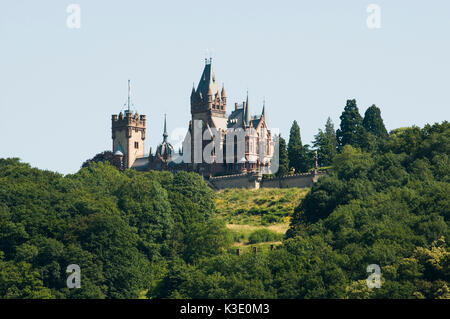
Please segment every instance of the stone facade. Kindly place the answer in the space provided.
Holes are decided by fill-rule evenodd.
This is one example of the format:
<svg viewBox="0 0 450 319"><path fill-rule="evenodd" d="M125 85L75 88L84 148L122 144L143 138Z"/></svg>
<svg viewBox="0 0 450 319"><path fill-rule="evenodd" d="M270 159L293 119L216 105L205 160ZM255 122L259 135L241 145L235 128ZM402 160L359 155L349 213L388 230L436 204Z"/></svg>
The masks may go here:
<svg viewBox="0 0 450 319"><path fill-rule="evenodd" d="M136 112L132 112L128 110L124 113L120 112L119 115L112 115L112 129L113 151L118 154L122 153L123 159L123 166L126 168L131 168L137 158L141 158L145 156L144 150L144 146L146 127L146 115L140 115Z"/></svg>
<svg viewBox="0 0 450 319"><path fill-rule="evenodd" d="M261 115L251 116L248 95L246 100L240 105L236 102L234 109L229 116L226 115L227 107L227 99L224 86L220 89L210 60L206 60L205 66L197 88L193 87L190 98L191 104L191 119L183 147L183 158L189 169L205 176L214 176L226 174L239 174L249 172L258 172L264 167L268 173L274 149L271 132L268 126L265 109L263 104ZM199 133L203 138L199 144L197 137ZM234 147L227 147L231 140ZM213 148L207 148L212 144L217 145ZM203 158L206 153L208 157L207 161ZM230 151L234 154L226 154Z"/></svg>

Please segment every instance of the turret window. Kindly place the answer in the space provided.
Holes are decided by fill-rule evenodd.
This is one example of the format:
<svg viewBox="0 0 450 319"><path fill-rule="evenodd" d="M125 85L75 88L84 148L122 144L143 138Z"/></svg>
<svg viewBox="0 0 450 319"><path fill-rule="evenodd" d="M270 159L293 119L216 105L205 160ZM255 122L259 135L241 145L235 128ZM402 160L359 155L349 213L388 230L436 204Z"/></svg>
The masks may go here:
<svg viewBox="0 0 450 319"><path fill-rule="evenodd" d="M139 142L134 142L134 146L136 150L137 149L139 148Z"/></svg>

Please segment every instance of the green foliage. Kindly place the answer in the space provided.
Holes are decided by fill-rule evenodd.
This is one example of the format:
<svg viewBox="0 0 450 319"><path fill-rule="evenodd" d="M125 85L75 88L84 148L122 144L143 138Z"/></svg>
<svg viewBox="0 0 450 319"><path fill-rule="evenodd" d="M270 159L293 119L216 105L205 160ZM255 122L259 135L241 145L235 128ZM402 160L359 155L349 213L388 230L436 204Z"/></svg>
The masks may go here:
<svg viewBox="0 0 450 319"><path fill-rule="evenodd" d="M344 109L340 117L341 122L340 125L340 129L338 129L336 134L338 142L338 145L340 149L349 144L355 147L361 146L361 138L364 128L362 125L363 120L359 112L355 99L351 100L348 100Z"/></svg>
<svg viewBox="0 0 450 319"><path fill-rule="evenodd" d="M115 164L114 156L113 152L109 151L105 151L95 155L92 159L87 160L82 164L82 168L87 167L88 167L90 163L99 163L99 162Z"/></svg>
<svg viewBox="0 0 450 319"><path fill-rule="evenodd" d="M297 173L307 172L313 165L314 161L314 157L313 152L308 145L302 145L300 134L300 128L295 120L292 125L290 131L289 141L287 149L288 153L288 168L294 168Z"/></svg>
<svg viewBox="0 0 450 319"><path fill-rule="evenodd" d="M348 298L448 298L448 273L444 271L448 253L444 238L449 238L450 186L444 167L449 154L450 128L447 122L431 126L427 125L422 130L415 127L393 131L389 137L382 143L382 151L367 153L347 145L342 148L342 153L335 157L332 172L329 176L320 179L296 209L287 236L293 240L299 235L303 237L322 236L331 247L340 255L349 258L341 265L346 274L350 274L351 283L344 289ZM384 275L382 289L368 290L363 279L367 277L363 265L368 265L373 263L380 265ZM441 270L423 271L431 263ZM422 259L417 257L419 252L426 252L427 257ZM444 163L435 167L430 164L434 161ZM432 260L431 255L443 256ZM439 241L440 249L435 248Z"/></svg>
<svg viewBox="0 0 450 319"><path fill-rule="evenodd" d="M448 246L450 214L449 182L450 126L448 122L438 124L392 130L388 136L383 136L379 114L375 106L365 115L367 129L354 129L362 126L354 100L349 102L341 118L340 154L334 156L329 175L321 178L304 198L305 190L230 190L219 192L218 198L198 174L186 173L119 171L107 163L92 162L75 174L66 176L32 168L16 159L0 159L0 298L137 298L145 296L151 298L450 298L450 254ZM269 242L279 240L281 235L263 228L264 223L288 221L294 207L291 223L282 245L273 251L268 249ZM82 288L69 290L66 286L68 264L79 264L82 270ZM381 266L381 289L367 288L367 267L370 263ZM256 254L246 251L238 257L230 244L248 238L253 245L267 245ZM255 225L227 225L233 232L226 230L224 216L244 218ZM319 138L332 140L331 127L329 122ZM285 142L282 153L284 174L289 169ZM267 227L283 234L285 229L281 223Z"/></svg>
<svg viewBox="0 0 450 319"><path fill-rule="evenodd" d="M279 167L277 173L276 171L276 176L284 176L288 175L289 171L289 160L288 153L286 147L286 143L284 139L279 134L278 138L279 146Z"/></svg>
<svg viewBox="0 0 450 319"><path fill-rule="evenodd" d="M327 166L331 165L334 157L336 154L336 149L334 144L322 130L319 130L318 134L314 136L315 139L313 143L313 147L317 150L318 160L318 164L320 167Z"/></svg>
<svg viewBox="0 0 450 319"><path fill-rule="evenodd" d="M337 151L337 144L336 133L334 129L334 125L329 116L325 126L325 130L323 131L320 129L313 142L313 147L317 150L318 156L318 163L320 167L328 166L332 164L335 155Z"/></svg>
<svg viewBox="0 0 450 319"><path fill-rule="evenodd" d="M384 138L388 137L388 134L381 117L381 111L377 106L373 105L366 110L362 124L366 131L380 138Z"/></svg>
<svg viewBox="0 0 450 319"><path fill-rule="evenodd" d="M65 176L32 168L16 159L0 159L0 298L137 298L145 291L152 291L167 271L167 261L179 255L187 261L192 261L221 252L230 246L230 234L222 223L212 218L215 213L215 194L197 174L184 172L173 175L166 172L154 172L142 173L129 170L121 172L107 163L94 161L88 164L77 173ZM67 289L66 284L66 267L71 264L80 265L82 277L81 289Z"/></svg>
<svg viewBox="0 0 450 319"><path fill-rule="evenodd" d="M252 244L263 242L277 241L281 240L283 236L281 234L271 231L267 229L263 228L264 229L259 229L251 233L249 237L249 243Z"/></svg>
<svg viewBox="0 0 450 319"><path fill-rule="evenodd" d="M23 262L4 261L2 255L0 255L0 295L2 298L13 299L52 299L53 296L50 290L44 286L42 279L38 271L32 267L29 263Z"/></svg>
<svg viewBox="0 0 450 319"><path fill-rule="evenodd" d="M303 159L303 147L300 134L300 127L295 119L290 129L289 141L287 146L289 162L289 167L293 167L298 173L299 171L300 173Z"/></svg>
<svg viewBox="0 0 450 319"><path fill-rule="evenodd" d="M328 139L336 151L337 146L337 142L336 133L334 126L334 124L331 119L329 116L325 125L325 134Z"/></svg>

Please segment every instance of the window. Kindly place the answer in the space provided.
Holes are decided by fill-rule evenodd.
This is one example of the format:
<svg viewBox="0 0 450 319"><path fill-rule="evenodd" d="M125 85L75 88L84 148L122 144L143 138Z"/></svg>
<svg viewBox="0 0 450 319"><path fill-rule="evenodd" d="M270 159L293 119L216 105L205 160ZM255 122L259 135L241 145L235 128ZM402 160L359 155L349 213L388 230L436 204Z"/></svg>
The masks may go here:
<svg viewBox="0 0 450 319"><path fill-rule="evenodd" d="M139 142L135 142L134 145L135 149L138 149L139 147Z"/></svg>

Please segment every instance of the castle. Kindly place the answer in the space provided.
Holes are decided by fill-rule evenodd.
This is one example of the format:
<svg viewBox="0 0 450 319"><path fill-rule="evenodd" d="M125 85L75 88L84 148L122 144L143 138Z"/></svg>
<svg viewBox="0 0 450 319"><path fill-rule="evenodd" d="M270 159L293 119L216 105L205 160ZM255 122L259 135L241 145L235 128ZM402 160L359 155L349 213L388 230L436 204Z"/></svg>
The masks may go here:
<svg viewBox="0 0 450 319"><path fill-rule="evenodd" d="M278 168L278 145L274 141L267 122L265 102L260 114L256 116L251 116L248 96L241 104L235 103L233 111L227 116L227 98L224 86L220 88L212 67L212 59L206 59L204 68L197 87L193 86L190 98L191 110L191 118L183 144L182 150L175 152L173 146L168 142L167 121L165 116L163 138L153 155L151 148L148 156L145 156L144 143L146 136L146 116L130 110L130 83L128 83L128 109L112 116L112 134L114 158L115 164L121 169L131 168L142 171L151 170L163 170L176 171L183 170L196 172L204 176L210 186L216 189L235 187L258 188L263 186L263 174L274 174ZM290 182L283 182L277 179L266 180L266 184L272 187L309 187L318 178L317 173L313 177L306 174L299 175Z"/></svg>

